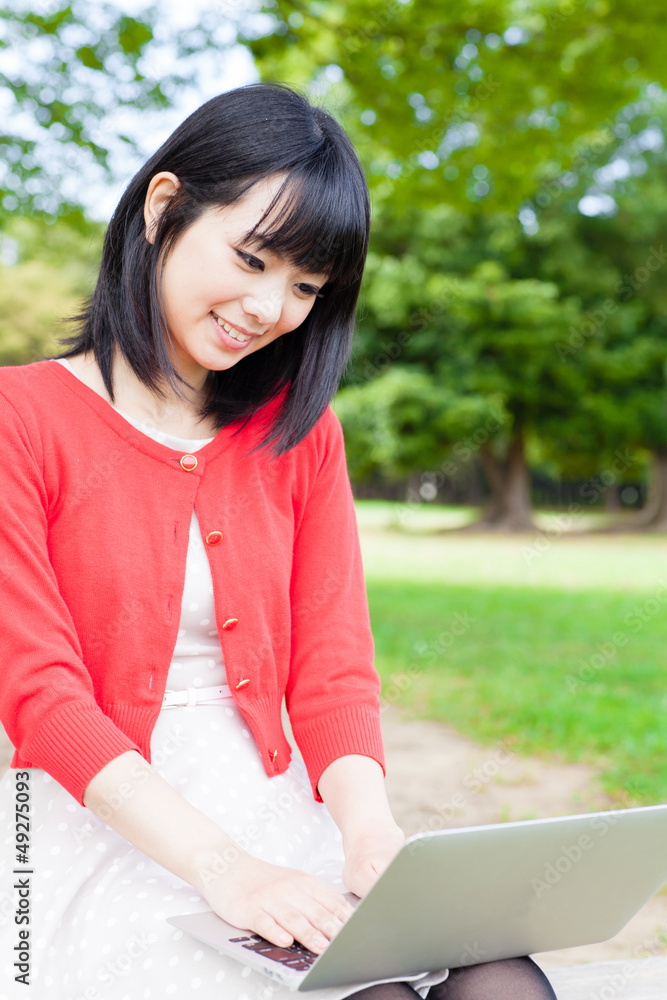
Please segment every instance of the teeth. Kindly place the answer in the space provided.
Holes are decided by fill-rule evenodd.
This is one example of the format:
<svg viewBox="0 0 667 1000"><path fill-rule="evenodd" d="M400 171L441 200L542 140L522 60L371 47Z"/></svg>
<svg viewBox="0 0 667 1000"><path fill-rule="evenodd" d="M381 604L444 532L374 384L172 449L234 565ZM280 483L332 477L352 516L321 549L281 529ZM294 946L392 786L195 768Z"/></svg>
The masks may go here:
<svg viewBox="0 0 667 1000"><path fill-rule="evenodd" d="M218 324L234 339L241 343L246 343L252 338L241 333L222 320L215 314L213 314Z"/></svg>

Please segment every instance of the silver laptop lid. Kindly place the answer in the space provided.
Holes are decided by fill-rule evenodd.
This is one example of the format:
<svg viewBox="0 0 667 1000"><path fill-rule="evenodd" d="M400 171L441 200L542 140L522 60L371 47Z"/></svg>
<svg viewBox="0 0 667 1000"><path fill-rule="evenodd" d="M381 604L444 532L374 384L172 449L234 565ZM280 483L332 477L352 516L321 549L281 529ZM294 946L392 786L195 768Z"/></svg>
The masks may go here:
<svg viewBox="0 0 667 1000"><path fill-rule="evenodd" d="M587 944L612 938L667 880L667 804L633 809L436 831L410 838L367 896L308 971L298 971L270 962L263 963L239 944L229 944L242 933L210 912L170 917L169 922L299 991L412 977L425 972Z"/></svg>
<svg viewBox="0 0 667 1000"><path fill-rule="evenodd" d="M440 831L411 837L299 986L300 990L348 984L448 967L454 967L603 941L615 935L667 879L667 804L648 807Z"/></svg>

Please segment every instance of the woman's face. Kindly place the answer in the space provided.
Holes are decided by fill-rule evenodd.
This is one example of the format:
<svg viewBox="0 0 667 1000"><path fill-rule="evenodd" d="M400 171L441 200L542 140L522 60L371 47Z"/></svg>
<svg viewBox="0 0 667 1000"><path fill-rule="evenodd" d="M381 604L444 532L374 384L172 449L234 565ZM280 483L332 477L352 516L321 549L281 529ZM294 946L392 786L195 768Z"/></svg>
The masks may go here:
<svg viewBox="0 0 667 1000"><path fill-rule="evenodd" d="M208 208L182 235L167 257L162 276L162 295L176 366L192 385L202 385L208 371L228 369L238 361L298 327L306 319L328 275L307 273L267 251L255 252L241 241L261 218L281 184L282 177L275 176L256 183L241 200L229 206ZM175 188L170 180L174 175L162 174L153 179L146 201L146 221L150 225L163 202Z"/></svg>

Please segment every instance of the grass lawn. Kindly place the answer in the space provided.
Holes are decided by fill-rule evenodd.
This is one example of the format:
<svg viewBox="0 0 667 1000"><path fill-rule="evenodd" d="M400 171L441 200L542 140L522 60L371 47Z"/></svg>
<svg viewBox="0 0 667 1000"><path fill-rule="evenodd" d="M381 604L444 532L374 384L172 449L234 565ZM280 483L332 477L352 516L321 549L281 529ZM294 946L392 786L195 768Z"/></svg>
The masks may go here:
<svg viewBox="0 0 667 1000"><path fill-rule="evenodd" d="M555 535L547 539L530 536L438 534L438 527L464 522L469 512L429 507L410 512L410 523L396 518L396 505L359 502L357 506L379 672L383 680L383 698L412 708L416 714L449 722L466 735L484 742L512 735L519 751L555 754L565 760L583 760L601 767L606 789L623 804L667 801L667 683L665 667L667 631L667 536Z"/></svg>

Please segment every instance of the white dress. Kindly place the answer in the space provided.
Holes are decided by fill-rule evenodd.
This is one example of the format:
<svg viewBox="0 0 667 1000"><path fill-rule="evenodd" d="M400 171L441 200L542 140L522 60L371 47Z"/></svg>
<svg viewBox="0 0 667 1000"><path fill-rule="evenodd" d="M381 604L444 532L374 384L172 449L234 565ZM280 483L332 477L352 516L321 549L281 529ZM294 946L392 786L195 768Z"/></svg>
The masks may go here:
<svg viewBox="0 0 667 1000"><path fill-rule="evenodd" d="M4 833L0 862L0 998L43 1000L178 1000L288 1000L290 991L166 923L167 916L209 909L207 902L187 883L146 856L75 799L45 771L35 768L30 769L31 827L30 987L15 982L19 925L13 920L16 907L14 811L16 770L10 769L0 782L0 828ZM213 703L162 709L151 737L152 766L191 803L215 821L247 851L268 862L289 865L342 884L343 853L340 833L324 804L314 801L304 763L296 754L285 774L267 777L253 738L232 697ZM213 590L208 560L194 511L191 524L180 626L167 681L168 691L227 684L222 651L215 625ZM128 417L137 428L170 447L191 453L209 442L177 438ZM360 987L342 987L310 992L312 1000L340 1000ZM446 973L436 973L419 982L419 992L426 997L428 985L445 980Z"/></svg>

